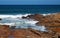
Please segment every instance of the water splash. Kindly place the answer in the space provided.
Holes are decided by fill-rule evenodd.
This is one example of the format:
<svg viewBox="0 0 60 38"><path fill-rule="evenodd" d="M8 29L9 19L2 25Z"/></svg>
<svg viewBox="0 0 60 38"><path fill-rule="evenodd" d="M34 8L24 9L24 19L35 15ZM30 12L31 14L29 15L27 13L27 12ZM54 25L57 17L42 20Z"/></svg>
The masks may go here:
<svg viewBox="0 0 60 38"><path fill-rule="evenodd" d="M46 28L44 26L39 26L35 24L37 23L37 21L31 21L31 23L28 21L28 22L25 22L24 21L20 23L20 22L15 25L18 25L15 28L24 28L25 29L31 28L35 30L39 30L39 31L47 31ZM36 23L33 22L36 22ZM29 23L28 23L29 22Z"/></svg>
<svg viewBox="0 0 60 38"><path fill-rule="evenodd" d="M46 28L47 27L41 26L36 25L37 22L39 22L32 19L28 19L16 18L11 18L5 17L7 18L3 18L0 22L0 24L9 25L10 27L13 26L17 26L14 28L20 28L24 29L22 28L26 29L31 28L35 30L43 31L47 31Z"/></svg>

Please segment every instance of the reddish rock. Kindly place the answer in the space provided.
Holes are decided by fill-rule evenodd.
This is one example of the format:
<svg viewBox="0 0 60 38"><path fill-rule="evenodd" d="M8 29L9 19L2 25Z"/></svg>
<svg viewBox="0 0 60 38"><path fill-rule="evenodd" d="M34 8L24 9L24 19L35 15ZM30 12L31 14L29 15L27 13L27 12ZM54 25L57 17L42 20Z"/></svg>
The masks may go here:
<svg viewBox="0 0 60 38"><path fill-rule="evenodd" d="M52 38L52 37L56 35L54 33L54 35L50 33L47 32L47 33L36 31L38 30L28 29L21 29L19 30L14 30L14 32L12 32L12 36L15 38ZM49 36L48 37L48 35L49 35Z"/></svg>
<svg viewBox="0 0 60 38"><path fill-rule="evenodd" d="M10 30L8 25L0 25L0 38L8 38L10 34Z"/></svg>

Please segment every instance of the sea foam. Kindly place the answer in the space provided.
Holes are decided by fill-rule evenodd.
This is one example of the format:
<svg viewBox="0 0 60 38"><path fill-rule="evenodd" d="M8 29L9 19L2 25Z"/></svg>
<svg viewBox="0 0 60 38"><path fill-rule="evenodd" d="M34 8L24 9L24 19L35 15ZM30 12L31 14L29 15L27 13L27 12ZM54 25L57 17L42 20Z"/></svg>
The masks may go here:
<svg viewBox="0 0 60 38"><path fill-rule="evenodd" d="M45 26L43 26L39 25L39 26L35 24L38 22L40 22L33 19L23 19L20 17L25 16L25 17L32 14L25 14L23 15L21 14L17 15L0 15L0 18L2 18L1 22L0 20L0 25L9 25L10 27L15 26L17 26L14 28L23 28L21 29L25 28L24 29L30 28L41 31L45 31L46 32L47 31ZM45 16L44 13L43 15Z"/></svg>
<svg viewBox="0 0 60 38"><path fill-rule="evenodd" d="M51 15L58 14L56 13L49 13L45 14L41 14L44 16Z"/></svg>
<svg viewBox="0 0 60 38"><path fill-rule="evenodd" d="M24 16L25 17L29 15L32 15L30 14L19 14L17 15L0 15L0 18L18 18L19 17L20 18Z"/></svg>
<svg viewBox="0 0 60 38"><path fill-rule="evenodd" d="M29 15L33 15L31 14L18 14L16 15L0 15L0 18L20 18L24 16L25 17ZM48 13L46 14L40 14L44 16L45 16L53 14L58 14L56 13Z"/></svg>
<svg viewBox="0 0 60 38"><path fill-rule="evenodd" d="M19 28L26 29L31 28L35 30L44 31L46 31L46 28L43 26L39 26L35 24L40 21L36 21L32 19L20 19L16 18L18 19L15 18L11 19L13 18L8 19L10 18L3 18L1 22L0 20L0 25L9 25L10 27L15 26L17 27L15 27L16 29Z"/></svg>

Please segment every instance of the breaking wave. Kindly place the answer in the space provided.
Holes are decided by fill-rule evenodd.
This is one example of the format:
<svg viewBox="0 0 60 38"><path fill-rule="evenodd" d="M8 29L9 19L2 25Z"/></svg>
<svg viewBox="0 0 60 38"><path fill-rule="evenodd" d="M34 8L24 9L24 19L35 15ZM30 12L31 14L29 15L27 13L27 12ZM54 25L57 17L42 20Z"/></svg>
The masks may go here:
<svg viewBox="0 0 60 38"><path fill-rule="evenodd" d="M0 15L0 18L20 18L24 16L25 17L29 15L32 15L30 14L18 14L16 15ZM58 14L56 13L49 13L47 14L40 14L44 16L45 16L53 14Z"/></svg>
<svg viewBox="0 0 60 38"><path fill-rule="evenodd" d="M19 18L17 17L21 18L22 16L26 16L25 17L29 15L32 15L30 14L20 14L16 15L0 15L0 18Z"/></svg>

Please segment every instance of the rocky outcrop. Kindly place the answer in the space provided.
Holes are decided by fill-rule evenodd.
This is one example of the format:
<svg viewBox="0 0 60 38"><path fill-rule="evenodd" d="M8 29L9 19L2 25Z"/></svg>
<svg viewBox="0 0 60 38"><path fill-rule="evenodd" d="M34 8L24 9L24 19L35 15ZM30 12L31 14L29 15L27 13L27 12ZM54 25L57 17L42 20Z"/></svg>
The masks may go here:
<svg viewBox="0 0 60 38"><path fill-rule="evenodd" d="M52 14L51 15L44 16L40 14L35 14L35 15L28 15L26 18L28 17L32 19L34 19L38 21L39 21L37 24L40 25L46 26L48 29L50 29L53 31L60 33L60 13ZM53 30L52 30L53 29Z"/></svg>
<svg viewBox="0 0 60 38"><path fill-rule="evenodd" d="M21 17L24 18L29 18L34 19L40 22L36 23L40 25L51 26L60 26L60 14L53 14L45 16L38 14L34 14L36 15L29 15L26 17Z"/></svg>
<svg viewBox="0 0 60 38"><path fill-rule="evenodd" d="M45 16L45 18L42 18L39 22L38 24L41 24L47 26L60 26L60 16L59 18L60 15L58 14L51 14L53 15Z"/></svg>

